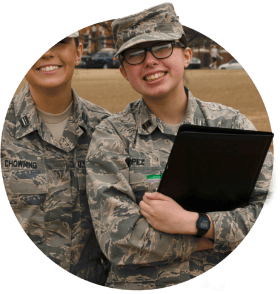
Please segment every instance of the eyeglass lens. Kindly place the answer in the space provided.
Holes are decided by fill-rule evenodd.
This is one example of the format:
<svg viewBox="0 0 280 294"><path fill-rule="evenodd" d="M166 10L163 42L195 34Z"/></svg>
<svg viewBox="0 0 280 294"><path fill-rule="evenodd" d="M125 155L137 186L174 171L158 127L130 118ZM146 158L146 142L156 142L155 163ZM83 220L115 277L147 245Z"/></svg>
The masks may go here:
<svg viewBox="0 0 280 294"><path fill-rule="evenodd" d="M161 42L147 48L135 48L129 49L124 53L124 57L126 61L130 64L138 64L143 62L145 58L147 50L151 52L155 58L160 59L166 58L170 56L172 53L172 42Z"/></svg>

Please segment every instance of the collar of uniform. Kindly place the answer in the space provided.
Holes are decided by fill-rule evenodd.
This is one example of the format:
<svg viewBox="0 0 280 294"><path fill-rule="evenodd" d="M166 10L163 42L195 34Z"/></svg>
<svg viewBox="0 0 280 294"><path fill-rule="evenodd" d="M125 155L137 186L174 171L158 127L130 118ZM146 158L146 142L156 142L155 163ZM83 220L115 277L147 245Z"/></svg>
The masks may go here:
<svg viewBox="0 0 280 294"><path fill-rule="evenodd" d="M138 129L138 133L141 135L148 135L152 133L158 126L159 119L153 114L152 114L150 110L146 104L143 98L140 101L139 107L138 110L138 117L136 117L136 120Z"/></svg>
<svg viewBox="0 0 280 294"><path fill-rule="evenodd" d="M76 132L79 137L81 135L88 130L87 124L88 122L88 116L85 108L81 98L78 96L76 92L72 89L73 105L74 103L73 112L73 116L76 123Z"/></svg>
<svg viewBox="0 0 280 294"><path fill-rule="evenodd" d="M60 143L60 148L66 152L69 152L76 147L77 144L80 136L87 132L88 128L87 127L87 116L84 110L83 103L74 90L72 89L73 104L73 108L67 124L62 137L59 143ZM64 135L67 134L67 136Z"/></svg>
<svg viewBox="0 0 280 294"><path fill-rule="evenodd" d="M63 146L59 146L56 142L54 142L43 123L38 116L35 104L33 99L31 95L28 82L22 89L15 100L14 105L15 112L16 118L16 129L15 138L18 139L25 136L30 133L36 130L40 132L42 137L48 142L58 147L63 148L63 150L72 150L74 141L69 146L68 141L70 140L64 140ZM76 134L78 137L72 140L77 141L79 136L80 136L87 131L87 116L84 110L83 103L79 100L81 100L72 88L73 102L73 111L69 118L70 126L68 123L67 126L70 132Z"/></svg>
<svg viewBox="0 0 280 294"><path fill-rule="evenodd" d="M186 114L183 120L183 124L193 124L194 122L194 117L195 109L197 108L197 104L194 97L190 91L188 91L188 101L187 105ZM187 91L187 88L185 88L185 91Z"/></svg>
<svg viewBox="0 0 280 294"><path fill-rule="evenodd" d="M152 114L150 110L146 104L143 98L139 106L138 120L136 117L136 121L138 122L138 133L142 135L149 135L158 127L162 133L173 135L175 134L174 131L166 127L166 126L159 118ZM191 92L185 86L185 91L188 98L187 108L185 117L183 121L183 124L205 125L205 121L204 116L195 98Z"/></svg>
<svg viewBox="0 0 280 294"><path fill-rule="evenodd" d="M14 100L14 106L16 122L16 127L15 138L18 139L25 136L30 133L36 130L38 130L39 124L39 122L36 108L33 99L32 99L28 83L27 83L16 97L18 98Z"/></svg>
<svg viewBox="0 0 280 294"><path fill-rule="evenodd" d="M187 106L186 115L183 121L183 124L202 125L206 125L205 118L197 102L197 100L190 91L186 88L185 88L188 98L188 102Z"/></svg>
<svg viewBox="0 0 280 294"><path fill-rule="evenodd" d="M149 135L158 127L161 132L165 134L174 135L175 135L175 132L171 129L167 127L168 126L152 113L146 104L143 98L140 101L138 117L136 120L138 123L138 133L141 135Z"/></svg>

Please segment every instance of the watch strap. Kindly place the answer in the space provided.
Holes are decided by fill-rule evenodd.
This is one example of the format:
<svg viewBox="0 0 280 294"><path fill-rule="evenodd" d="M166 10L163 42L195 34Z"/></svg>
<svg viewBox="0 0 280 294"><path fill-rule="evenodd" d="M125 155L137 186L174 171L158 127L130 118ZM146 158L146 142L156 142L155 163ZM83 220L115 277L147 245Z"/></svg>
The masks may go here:
<svg viewBox="0 0 280 294"><path fill-rule="evenodd" d="M202 237L207 233L210 228L210 221L208 216L207 215L207 214L199 212L199 216L196 223L196 228L197 226L198 231L196 235L196 236L201 237ZM201 223L203 222L205 225L202 227Z"/></svg>

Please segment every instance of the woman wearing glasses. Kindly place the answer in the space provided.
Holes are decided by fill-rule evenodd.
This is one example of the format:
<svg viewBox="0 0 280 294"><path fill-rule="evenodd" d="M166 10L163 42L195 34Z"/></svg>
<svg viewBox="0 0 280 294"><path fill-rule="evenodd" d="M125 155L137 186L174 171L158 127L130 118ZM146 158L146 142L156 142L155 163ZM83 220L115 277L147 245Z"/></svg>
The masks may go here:
<svg viewBox="0 0 280 294"><path fill-rule="evenodd" d="M196 99L188 89L184 87L184 70L190 63L192 52L186 45L183 29L171 3L165 3L131 16L115 20L112 25L118 55L121 62L120 71L134 89L142 95L142 99L131 103L121 112L111 116L96 127L86 161L88 176L88 194L90 209L97 236L102 250L112 263L106 286L134 290L160 288L186 281L210 269L226 257L244 238L254 223L266 198L271 175L271 156L267 158L249 206L232 212L213 212L200 216L194 212L186 211L166 195L158 193L145 193L156 189L156 183L149 183L149 175L159 175L163 172L179 126L183 123L190 124L248 129L254 129L252 123L236 110L214 103L206 103ZM195 225L200 217L206 226Z"/></svg>

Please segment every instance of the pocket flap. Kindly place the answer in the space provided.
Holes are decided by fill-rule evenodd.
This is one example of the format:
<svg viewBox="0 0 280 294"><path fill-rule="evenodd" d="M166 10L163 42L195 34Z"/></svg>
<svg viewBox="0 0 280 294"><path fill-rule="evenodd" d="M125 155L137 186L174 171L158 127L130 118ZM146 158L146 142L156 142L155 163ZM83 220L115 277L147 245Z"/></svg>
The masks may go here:
<svg viewBox="0 0 280 294"><path fill-rule="evenodd" d="M2 171L5 186L7 194L44 194L48 192L48 188L47 173L36 170L34 171L18 170L14 170L12 171Z"/></svg>

